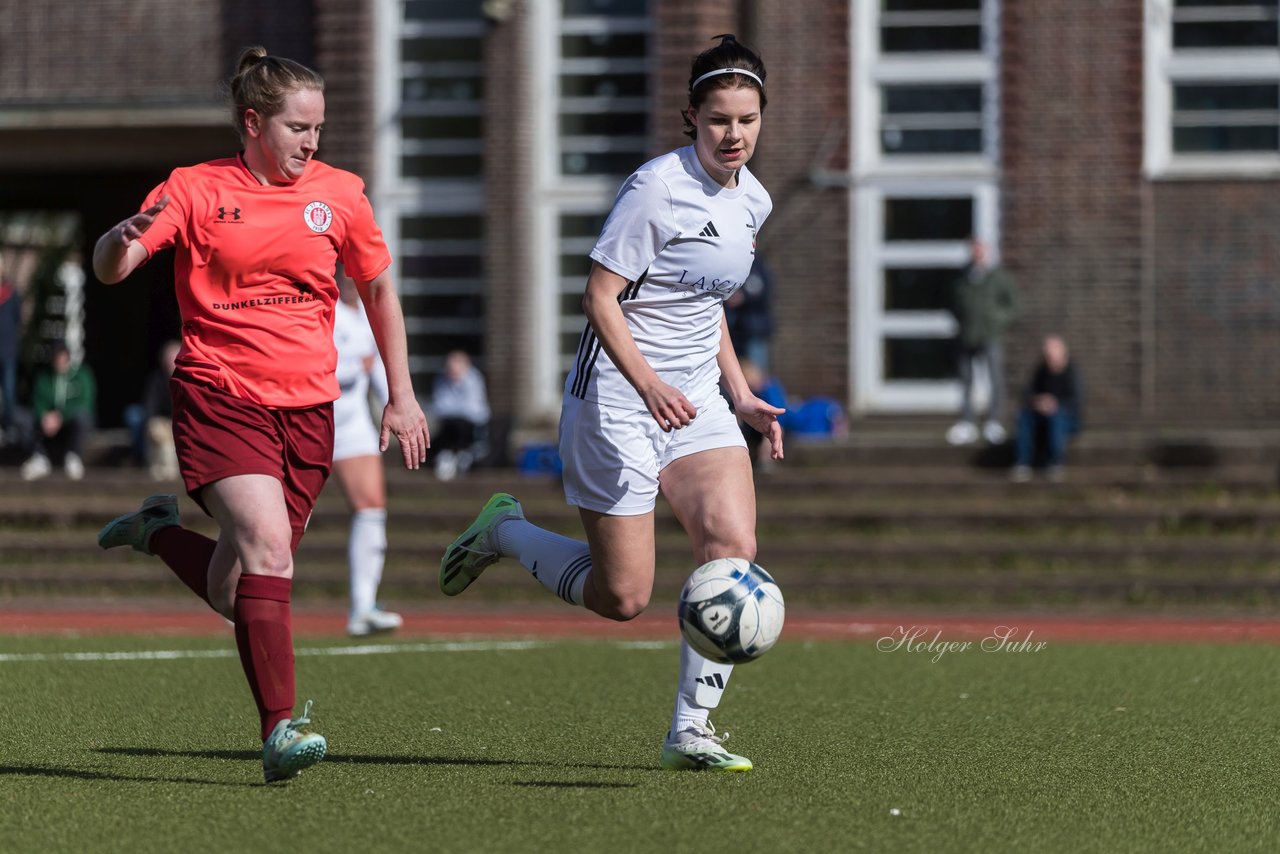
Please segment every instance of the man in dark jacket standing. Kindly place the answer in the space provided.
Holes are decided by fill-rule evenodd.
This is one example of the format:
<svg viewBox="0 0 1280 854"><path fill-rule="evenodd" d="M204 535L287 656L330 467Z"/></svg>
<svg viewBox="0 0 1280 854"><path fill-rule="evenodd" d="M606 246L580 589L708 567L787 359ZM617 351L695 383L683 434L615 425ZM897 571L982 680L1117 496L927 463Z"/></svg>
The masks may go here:
<svg viewBox="0 0 1280 854"><path fill-rule="evenodd" d="M986 245L976 237L971 244L971 263L962 276L955 281L952 311L958 322L958 370L963 392L960 420L949 429L946 436L951 445L972 444L981 436L994 445L1006 439L1003 422L1005 397L1003 335L1017 314L1017 302L1012 279L1002 268L992 262ZM990 399L980 434L973 404L975 364L980 360L986 365L990 383Z"/></svg>

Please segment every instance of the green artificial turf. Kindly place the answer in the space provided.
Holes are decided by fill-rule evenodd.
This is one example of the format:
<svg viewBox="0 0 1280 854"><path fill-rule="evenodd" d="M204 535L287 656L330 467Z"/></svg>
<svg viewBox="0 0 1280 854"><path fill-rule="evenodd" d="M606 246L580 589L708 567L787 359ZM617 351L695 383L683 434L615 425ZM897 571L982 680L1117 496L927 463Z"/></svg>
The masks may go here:
<svg viewBox="0 0 1280 854"><path fill-rule="evenodd" d="M155 638L0 638L0 852L192 851L695 852L1131 852L1276 850L1280 821L1276 806L1277 710L1280 704L1274 647L1049 644L1037 652L983 652L977 646L943 655L876 649L875 637L843 643L783 643L759 662L738 669L713 721L734 735L727 747L754 759L755 771L731 776L662 771L656 761L672 704L677 653L674 646L549 641L525 648L446 647L442 642L387 641L397 652L369 655L310 655L305 652L351 644L299 637L298 698L314 698L314 727L330 741L330 757L290 783L262 785L254 708L229 641ZM207 650L221 657L168 660L62 660L59 653L129 650Z"/></svg>

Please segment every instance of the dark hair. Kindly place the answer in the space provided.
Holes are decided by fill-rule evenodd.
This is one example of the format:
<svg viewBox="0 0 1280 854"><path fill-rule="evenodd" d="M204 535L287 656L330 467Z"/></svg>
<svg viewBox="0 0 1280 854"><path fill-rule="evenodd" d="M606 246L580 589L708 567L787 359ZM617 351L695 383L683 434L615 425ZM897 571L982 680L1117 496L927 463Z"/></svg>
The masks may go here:
<svg viewBox="0 0 1280 854"><path fill-rule="evenodd" d="M758 91L761 112L766 107L767 100L763 84L767 76L763 61L755 52L738 42L733 34L724 34L714 37L721 40L717 46L707 49L693 59L689 83L689 107L700 107L711 90L741 88L754 88ZM755 75L759 82L744 74L726 73L707 78L695 86L695 82L705 74L727 68L741 69ZM687 109L681 113L685 128L684 133L692 138L697 139L697 128L690 119Z"/></svg>
<svg viewBox="0 0 1280 854"><path fill-rule="evenodd" d="M237 62L237 71L227 84L232 102L236 132L243 143L245 130L244 120L247 110L252 109L266 119L282 111L285 98L296 91L309 89L324 92L324 79L315 71L293 60L269 55L265 48L256 46L243 49Z"/></svg>

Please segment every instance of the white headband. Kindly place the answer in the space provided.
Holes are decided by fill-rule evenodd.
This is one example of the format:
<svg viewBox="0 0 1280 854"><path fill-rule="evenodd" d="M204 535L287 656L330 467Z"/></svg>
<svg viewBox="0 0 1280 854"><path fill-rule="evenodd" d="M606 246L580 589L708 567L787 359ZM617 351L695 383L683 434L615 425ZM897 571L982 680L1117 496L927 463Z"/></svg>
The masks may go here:
<svg viewBox="0 0 1280 854"><path fill-rule="evenodd" d="M692 93L700 83L709 78L721 75L734 73L746 76L753 80L762 88L764 85L762 80L755 74L747 70L736 68L722 68L704 74L695 79L690 87L690 93Z"/></svg>

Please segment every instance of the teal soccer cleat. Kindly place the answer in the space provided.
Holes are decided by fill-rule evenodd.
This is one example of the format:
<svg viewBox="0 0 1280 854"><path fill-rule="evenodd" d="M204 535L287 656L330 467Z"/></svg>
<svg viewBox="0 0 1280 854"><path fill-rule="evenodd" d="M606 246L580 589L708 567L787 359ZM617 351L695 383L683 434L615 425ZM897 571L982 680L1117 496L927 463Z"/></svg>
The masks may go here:
<svg viewBox="0 0 1280 854"><path fill-rule="evenodd" d="M497 493L489 499L474 522L446 549L441 562L439 577L440 590L448 596L457 596L482 574L485 569L500 558L495 537L498 525L505 521L513 519L525 519L519 500L506 493Z"/></svg>
<svg viewBox="0 0 1280 854"><path fill-rule="evenodd" d="M298 727L310 723L309 713L313 704L309 699L305 704L303 714L299 718L279 721L264 744L262 757L265 782L270 782L289 779L323 759L327 751L327 740L319 734L303 732Z"/></svg>
<svg viewBox="0 0 1280 854"><path fill-rule="evenodd" d="M675 770L735 772L750 771L754 767L750 759L730 753L723 749L722 744L728 737L727 731L723 736L716 735L714 726L708 721L704 727L691 727L671 735L663 747L660 760L662 767Z"/></svg>
<svg viewBox="0 0 1280 854"><path fill-rule="evenodd" d="M98 532L97 541L101 548L106 549L127 545L144 554L151 554L150 543L152 536L162 528L180 525L176 496L172 494L160 494L151 496L144 500L139 510L115 518Z"/></svg>

